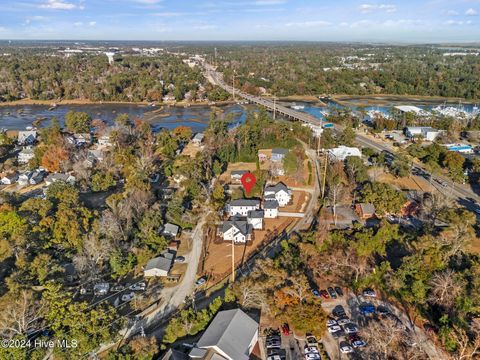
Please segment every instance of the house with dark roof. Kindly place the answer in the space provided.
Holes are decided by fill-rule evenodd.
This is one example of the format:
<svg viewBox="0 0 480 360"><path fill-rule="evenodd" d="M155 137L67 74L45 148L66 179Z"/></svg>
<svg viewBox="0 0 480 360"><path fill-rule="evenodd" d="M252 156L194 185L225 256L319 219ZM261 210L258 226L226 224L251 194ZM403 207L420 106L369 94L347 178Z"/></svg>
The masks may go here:
<svg viewBox="0 0 480 360"><path fill-rule="evenodd" d="M162 232L163 235L169 236L174 238L179 234L180 228L179 226L171 223L166 223Z"/></svg>
<svg viewBox="0 0 480 360"><path fill-rule="evenodd" d="M251 237L253 233L253 226L246 221L238 219L239 218L234 218L223 223L221 230L224 241L232 241L235 243L245 243L251 240Z"/></svg>
<svg viewBox="0 0 480 360"><path fill-rule="evenodd" d="M175 256L175 252L168 250L163 251L159 256L148 261L144 269L144 277L166 277L169 273L173 263Z"/></svg>
<svg viewBox="0 0 480 360"><path fill-rule="evenodd" d="M375 214L376 209L374 205L369 203L358 203L356 204L355 205L355 210L358 215L361 219L367 219L372 218Z"/></svg>
<svg viewBox="0 0 480 360"><path fill-rule="evenodd" d="M271 185L266 187L264 191L265 200L268 201L273 199L278 201L279 206L282 207L286 206L291 200L292 196L292 191L284 184L280 182L275 185Z"/></svg>
<svg viewBox="0 0 480 360"><path fill-rule="evenodd" d="M256 199L238 199L232 201L227 205L226 210L230 216L235 216L239 215L245 217L248 215L248 211L255 210L260 210L260 200Z"/></svg>
<svg viewBox="0 0 480 360"><path fill-rule="evenodd" d="M288 152L288 149L279 148L275 148L273 149L272 150L271 161L276 162L281 162L284 158Z"/></svg>
<svg viewBox="0 0 480 360"><path fill-rule="evenodd" d="M263 228L264 210L250 210L247 215L247 223L251 225L252 225L253 229L258 230L262 230Z"/></svg>
<svg viewBox="0 0 480 360"><path fill-rule="evenodd" d="M23 146L27 145L31 145L35 143L37 139L37 131L35 130L26 130L22 131L19 131L18 134L17 142L18 144Z"/></svg>
<svg viewBox="0 0 480 360"><path fill-rule="evenodd" d="M217 314L196 345L189 353L190 359L213 360L249 360L251 354L258 340L259 324L240 309L233 309L231 310L221 311Z"/></svg>
<svg viewBox="0 0 480 360"><path fill-rule="evenodd" d="M277 200L275 199L272 199L264 201L263 210L264 208L264 217L267 218L276 218L278 217L278 213L279 205Z"/></svg>

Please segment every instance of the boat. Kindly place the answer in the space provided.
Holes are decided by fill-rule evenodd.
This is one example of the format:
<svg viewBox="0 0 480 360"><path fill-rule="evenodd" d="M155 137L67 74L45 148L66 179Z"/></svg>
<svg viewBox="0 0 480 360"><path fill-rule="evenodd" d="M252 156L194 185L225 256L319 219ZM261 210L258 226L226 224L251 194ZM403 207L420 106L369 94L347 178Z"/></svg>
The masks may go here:
<svg viewBox="0 0 480 360"><path fill-rule="evenodd" d="M55 103L51 104L53 105L47 110L51 111L55 109L58 105Z"/></svg>
<svg viewBox="0 0 480 360"><path fill-rule="evenodd" d="M303 105L298 105L294 103L294 104L291 105L291 108L295 110L302 110L306 107Z"/></svg>

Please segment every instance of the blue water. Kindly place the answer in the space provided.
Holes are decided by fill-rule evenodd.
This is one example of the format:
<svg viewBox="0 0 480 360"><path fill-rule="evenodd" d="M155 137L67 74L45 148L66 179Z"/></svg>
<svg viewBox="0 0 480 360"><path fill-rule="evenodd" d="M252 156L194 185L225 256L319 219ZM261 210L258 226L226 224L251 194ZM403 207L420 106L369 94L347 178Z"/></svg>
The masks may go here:
<svg viewBox="0 0 480 360"><path fill-rule="evenodd" d="M207 106L194 106L186 108L178 107L165 108L156 115L149 113L159 108L144 105L114 104L99 104L89 105L61 105L49 111L49 106L37 105L32 105L10 106L0 107L0 128L17 130L32 126L32 122L40 118L46 118L39 123L37 127L44 127L48 125L53 117L56 117L62 126L64 123L65 115L70 111L80 111L85 112L90 115L93 119L100 119L110 125L114 124L114 119L121 114L128 114L131 120L147 118L152 118L148 120L155 132L163 128L172 129L182 125L191 127L194 132L203 131L207 126L211 116L212 109ZM244 123L248 112L241 105L228 105L221 107L224 116L231 115L233 124Z"/></svg>

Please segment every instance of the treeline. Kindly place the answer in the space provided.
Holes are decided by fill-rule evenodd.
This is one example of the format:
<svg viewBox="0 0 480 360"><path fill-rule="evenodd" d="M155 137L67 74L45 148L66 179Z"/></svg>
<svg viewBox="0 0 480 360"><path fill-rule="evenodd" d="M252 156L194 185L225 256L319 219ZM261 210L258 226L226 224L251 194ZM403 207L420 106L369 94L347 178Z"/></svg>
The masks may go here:
<svg viewBox="0 0 480 360"><path fill-rule="evenodd" d="M73 99L86 99L94 101L161 101L164 95L170 94L177 100L182 100L189 91L193 99L197 98L200 86L204 81L201 71L197 68L191 68L182 62L181 58L167 54L155 57L131 56L117 57L112 65L109 65L107 57L103 55L73 55L69 57L47 55L40 53L19 53L0 57L0 101L11 101L26 98L42 100Z"/></svg>
<svg viewBox="0 0 480 360"><path fill-rule="evenodd" d="M237 72L236 79L245 90L257 93L260 86L276 96L334 94L350 94L355 95L386 94L437 96L476 99L480 97L479 57L474 55L461 57L443 56L443 51L430 47L402 47L336 46L321 44L287 45L264 45L221 48L217 60L219 70L224 72L227 80L231 82L233 70Z"/></svg>

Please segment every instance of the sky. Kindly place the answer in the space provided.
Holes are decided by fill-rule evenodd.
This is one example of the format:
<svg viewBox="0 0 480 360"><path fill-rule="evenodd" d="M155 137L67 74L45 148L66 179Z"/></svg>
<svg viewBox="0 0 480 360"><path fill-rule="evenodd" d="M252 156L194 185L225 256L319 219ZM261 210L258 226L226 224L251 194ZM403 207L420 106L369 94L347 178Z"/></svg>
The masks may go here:
<svg viewBox="0 0 480 360"><path fill-rule="evenodd" d="M382 1L353 0L55 0L0 0L0 39L65 40L209 40L340 41L360 41L413 43L436 42L465 42L480 41L480 0L412 0Z"/></svg>

